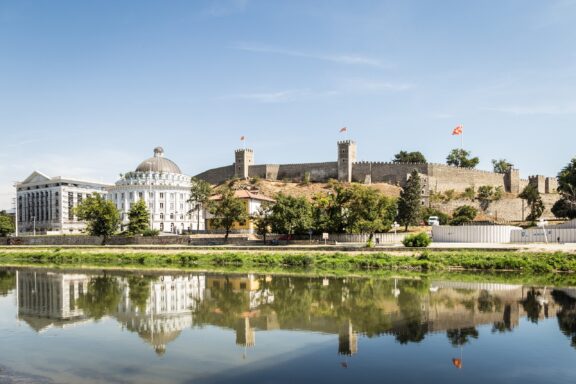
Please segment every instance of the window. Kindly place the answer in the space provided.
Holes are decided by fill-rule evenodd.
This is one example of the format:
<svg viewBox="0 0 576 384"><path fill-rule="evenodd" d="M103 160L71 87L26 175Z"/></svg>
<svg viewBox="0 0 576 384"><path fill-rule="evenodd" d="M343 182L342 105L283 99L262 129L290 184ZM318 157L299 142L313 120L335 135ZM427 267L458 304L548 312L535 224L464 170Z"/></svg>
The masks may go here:
<svg viewBox="0 0 576 384"><path fill-rule="evenodd" d="M173 220L174 219L174 215L172 212L170 215L170 219Z"/></svg>
<svg viewBox="0 0 576 384"><path fill-rule="evenodd" d="M160 199L163 199L164 197L164 193L161 192L159 195L160 195Z"/></svg>
<svg viewBox="0 0 576 384"><path fill-rule="evenodd" d="M164 203L160 203L160 209L163 209L164 207Z"/></svg>
<svg viewBox="0 0 576 384"><path fill-rule="evenodd" d="M149 192L149 197L151 200L154 196L154 193L153 192Z"/></svg>
<svg viewBox="0 0 576 384"><path fill-rule="evenodd" d="M123 191L121 194L121 198L124 199L125 198L125 194Z"/></svg>
<svg viewBox="0 0 576 384"><path fill-rule="evenodd" d="M152 210L153 210L153 204L151 203L149 203L149 209Z"/></svg>
<svg viewBox="0 0 576 384"><path fill-rule="evenodd" d="M132 200L134 197L134 193L132 192L129 193L129 198Z"/></svg>
<svg viewBox="0 0 576 384"><path fill-rule="evenodd" d="M184 208L184 204L181 203L180 206L180 210L183 210Z"/></svg>
<svg viewBox="0 0 576 384"><path fill-rule="evenodd" d="M170 196L171 200L174 200L175 198L175 193L171 193Z"/></svg>
<svg viewBox="0 0 576 384"><path fill-rule="evenodd" d="M180 195L180 199L184 199L184 195L182 192Z"/></svg>
<svg viewBox="0 0 576 384"><path fill-rule="evenodd" d="M138 195L139 195L139 199L143 199L144 193L143 192L139 192Z"/></svg>
<svg viewBox="0 0 576 384"><path fill-rule="evenodd" d="M173 210L174 210L174 203L170 203L170 209Z"/></svg>
<svg viewBox="0 0 576 384"><path fill-rule="evenodd" d="M164 214L162 213L160 213L160 220L164 220Z"/></svg>

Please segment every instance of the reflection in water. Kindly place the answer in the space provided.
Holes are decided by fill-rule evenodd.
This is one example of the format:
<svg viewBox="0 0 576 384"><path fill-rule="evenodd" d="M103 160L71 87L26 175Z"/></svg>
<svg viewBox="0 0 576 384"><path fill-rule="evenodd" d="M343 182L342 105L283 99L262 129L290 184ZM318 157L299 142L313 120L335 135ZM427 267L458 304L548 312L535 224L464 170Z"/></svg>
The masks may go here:
<svg viewBox="0 0 576 384"><path fill-rule="evenodd" d="M494 334L514 331L523 316L535 323L549 317L556 317L561 330L576 347L576 290L545 287L524 287L520 285L432 281L417 279L304 278L249 275L186 274L159 275L63 273L37 270L24 270L19 272L0 274L0 286L5 292L16 283L18 316L37 332L52 327L63 327L105 317L114 318L127 330L136 333L159 354L165 353L168 344L179 336L183 330L198 326L211 325L234 330L236 344L245 348L256 347L256 333L279 329L318 332L337 335L337 352L346 357L359 353L358 336L393 335L399 344L419 343L431 333L445 333L451 346L461 348L479 337L478 326L489 325ZM461 365L461 358L455 358L454 365Z"/></svg>
<svg viewBox="0 0 576 384"><path fill-rule="evenodd" d="M15 289L16 285L16 282L15 273L11 271L0 270L0 296L5 296L10 292Z"/></svg>

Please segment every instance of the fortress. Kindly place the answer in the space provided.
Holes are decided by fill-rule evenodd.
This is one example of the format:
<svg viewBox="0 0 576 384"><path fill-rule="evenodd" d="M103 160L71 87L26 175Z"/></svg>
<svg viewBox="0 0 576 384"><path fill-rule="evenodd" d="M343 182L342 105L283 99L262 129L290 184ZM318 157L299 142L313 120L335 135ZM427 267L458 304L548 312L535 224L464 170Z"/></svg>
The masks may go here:
<svg viewBox="0 0 576 384"><path fill-rule="evenodd" d="M557 187L557 181L555 177L531 176L527 179L521 179L519 170L513 168L503 174L486 171L450 166L445 164L423 163L363 162L357 162L357 146L355 141L347 140L337 142L337 160L332 162L289 164L254 164L254 151L250 149L239 149L235 151L235 164L208 170L195 176L214 184L218 184L233 178L252 178L256 177L269 180L278 180L301 181L307 178L312 182L325 182L332 178L341 182L378 183L386 183L403 186L412 170L416 169L421 175L423 186L422 196L426 199L430 194L453 190L457 192L464 192L466 188L488 185L495 187L500 187L507 193L518 194L529 184L534 184L542 194L555 194Z"/></svg>

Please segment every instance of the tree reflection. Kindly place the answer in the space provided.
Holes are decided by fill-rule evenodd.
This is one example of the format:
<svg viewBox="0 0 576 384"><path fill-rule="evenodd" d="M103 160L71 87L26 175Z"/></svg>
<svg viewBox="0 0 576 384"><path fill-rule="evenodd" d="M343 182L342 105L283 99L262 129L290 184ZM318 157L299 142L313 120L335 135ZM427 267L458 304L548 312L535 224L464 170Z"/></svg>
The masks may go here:
<svg viewBox="0 0 576 384"><path fill-rule="evenodd" d="M500 332L498 333L510 332L512 331L511 310L512 310L511 305L506 305L504 308L503 316L503 320L498 322L494 322L492 330L493 333Z"/></svg>
<svg viewBox="0 0 576 384"><path fill-rule="evenodd" d="M534 323L538 323L541 307L538 302L537 297L541 295L533 286L527 293L526 298L521 301L523 308L526 313L529 320Z"/></svg>
<svg viewBox="0 0 576 384"><path fill-rule="evenodd" d="M447 337L453 346L456 347L462 346L470 342L470 338L478 339L479 333L475 327L466 327L468 328L451 329L446 332Z"/></svg>
<svg viewBox="0 0 576 384"><path fill-rule="evenodd" d="M92 277L89 283L87 292L78 298L78 306L84 311L87 316L92 317L97 320L115 311L121 299L121 292L117 278L104 275L105 276Z"/></svg>
<svg viewBox="0 0 576 384"><path fill-rule="evenodd" d="M570 338L572 347L576 348L576 301L565 293L558 290L553 290L552 295L556 303L560 305L562 309L557 314L557 316L559 327L563 334Z"/></svg>
<svg viewBox="0 0 576 384"><path fill-rule="evenodd" d="M150 295L150 290L151 282L157 278L150 276L134 275L129 277L128 276L129 294L129 298L133 306L137 308L141 313L146 312L147 303Z"/></svg>
<svg viewBox="0 0 576 384"><path fill-rule="evenodd" d="M0 296L5 296L10 293L10 291L14 290L16 286L16 282L15 273L10 271L0 271Z"/></svg>

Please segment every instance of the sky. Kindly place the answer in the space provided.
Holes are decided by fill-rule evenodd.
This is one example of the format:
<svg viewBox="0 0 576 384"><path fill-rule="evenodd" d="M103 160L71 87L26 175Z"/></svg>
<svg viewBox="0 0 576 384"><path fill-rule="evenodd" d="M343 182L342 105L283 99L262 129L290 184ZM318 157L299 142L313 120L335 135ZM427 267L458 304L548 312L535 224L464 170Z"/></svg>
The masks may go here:
<svg viewBox="0 0 576 384"><path fill-rule="evenodd" d="M245 145L254 149L256 163L288 163L336 161L336 140L351 139L358 143L358 161L390 161L399 150L421 151L430 162L443 163L451 149L460 147L460 138L450 134L456 125L464 124L463 146L481 159L478 169L491 170L491 160L505 158L519 168L523 179L536 173L554 177L576 154L576 0L437 0L349 0L215 0L211 1L145 0L53 1L0 0L0 209L11 209L15 181L22 181L36 169L50 176L64 176L114 183L120 174L133 169L158 146L187 174L194 175L212 167L233 164L234 150Z"/></svg>

